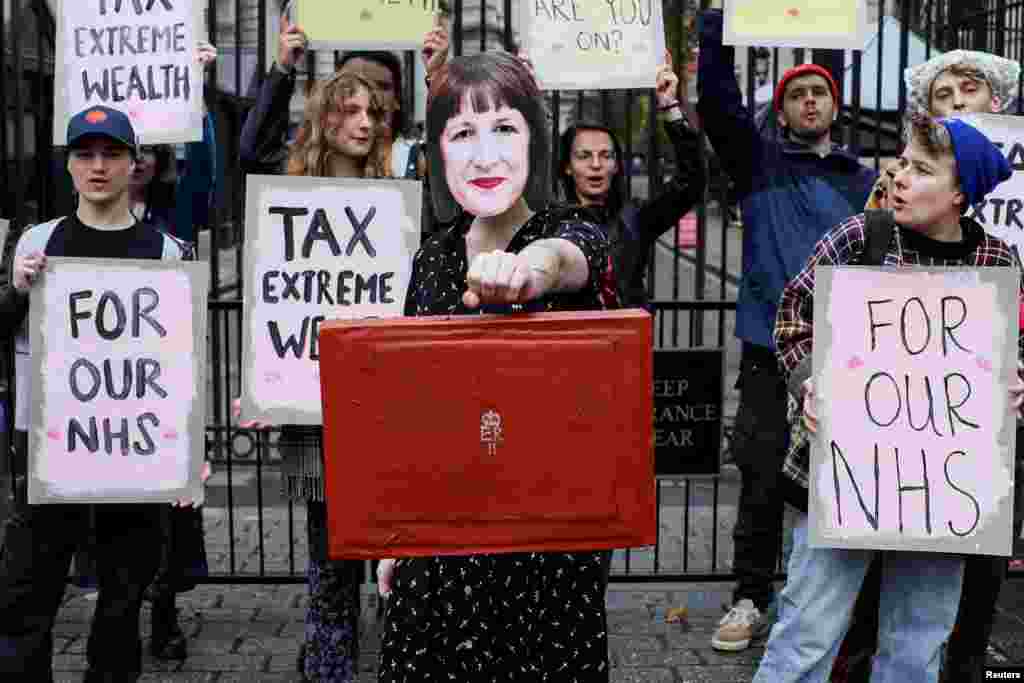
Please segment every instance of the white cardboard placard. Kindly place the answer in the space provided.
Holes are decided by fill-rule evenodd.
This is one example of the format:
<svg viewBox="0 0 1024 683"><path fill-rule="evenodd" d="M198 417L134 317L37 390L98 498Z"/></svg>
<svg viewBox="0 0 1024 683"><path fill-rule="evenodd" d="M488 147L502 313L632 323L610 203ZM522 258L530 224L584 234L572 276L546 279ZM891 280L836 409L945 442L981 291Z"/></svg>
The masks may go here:
<svg viewBox="0 0 1024 683"><path fill-rule="evenodd" d="M657 68L664 61L665 42L662 3L658 0L574 0L570 3L557 0L532 0L519 3L524 48L530 58L541 88L552 90L593 90L654 88Z"/></svg>
<svg viewBox="0 0 1024 683"><path fill-rule="evenodd" d="M810 544L814 547L853 548L1000 555L1011 554L1016 421L1008 389L1016 381L1020 272L1014 268L890 268L821 266L815 272L813 358L819 436L812 439L809 488Z"/></svg>
<svg viewBox="0 0 1024 683"><path fill-rule="evenodd" d="M205 453L205 394L208 267L204 263L148 260L63 258L50 257L45 275L30 291L31 380L30 385L31 425L29 434L28 503L169 503L182 499L203 503L201 474Z"/></svg>
<svg viewBox="0 0 1024 683"><path fill-rule="evenodd" d="M202 37L202 3L197 0L59 0L56 9L55 102L53 132L55 145L65 145L68 119L91 106L104 105L128 113L141 144L171 144L202 140L203 74L196 58L198 40Z"/></svg>
<svg viewBox="0 0 1024 683"><path fill-rule="evenodd" d="M266 420L275 424L322 424L317 339L319 323L324 319L402 316L414 256L420 245L422 186L418 181L327 178L252 175L247 177L245 261L242 412L246 418Z"/></svg>

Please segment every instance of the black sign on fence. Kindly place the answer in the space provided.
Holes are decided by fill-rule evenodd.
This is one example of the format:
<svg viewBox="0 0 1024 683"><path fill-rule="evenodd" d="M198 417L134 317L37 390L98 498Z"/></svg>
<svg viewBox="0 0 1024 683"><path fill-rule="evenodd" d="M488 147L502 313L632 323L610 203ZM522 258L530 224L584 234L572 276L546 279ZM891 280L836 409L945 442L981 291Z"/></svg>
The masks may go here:
<svg viewBox="0 0 1024 683"><path fill-rule="evenodd" d="M689 349L685 350L658 350L654 352L655 467L657 476L702 475L718 475L722 438L722 415L724 372L724 352L720 349Z"/></svg>

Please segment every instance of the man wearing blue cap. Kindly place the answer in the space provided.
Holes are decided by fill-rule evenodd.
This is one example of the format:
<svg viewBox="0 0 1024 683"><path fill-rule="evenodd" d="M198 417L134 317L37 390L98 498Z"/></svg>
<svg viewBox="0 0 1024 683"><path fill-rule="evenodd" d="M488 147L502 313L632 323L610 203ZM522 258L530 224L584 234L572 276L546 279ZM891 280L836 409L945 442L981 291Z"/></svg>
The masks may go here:
<svg viewBox="0 0 1024 683"><path fill-rule="evenodd" d="M781 600L785 607L771 633L764 658L754 679L755 683L791 683L827 680L869 565L877 557L882 564L878 643L872 666L872 682L938 681L943 647L955 622L962 583L964 559L957 555L898 553L808 547L807 514L800 514L794 529L794 545ZM918 118L908 127L908 144L902 155L890 198L895 220L883 263L892 266L927 266L1018 267L1018 261L1006 243L985 233L980 225L962 214L1013 173L1002 152L978 130L961 120ZM778 357L785 371L790 396L802 405L802 424L807 433L815 432L818 424L813 410L811 372L815 270L816 266L858 264L866 248L864 214L850 218L826 234L799 275L785 285L774 330ZM806 449L791 448L782 473L792 486L806 491L809 467ZM1020 411L1024 382L1009 388L1014 407Z"/></svg>
<svg viewBox="0 0 1024 683"><path fill-rule="evenodd" d="M26 450L30 362L27 324L30 288L44 275L48 256L109 258L180 259L186 254L182 243L132 218L129 188L138 143L129 117L114 109L96 105L72 117L67 127L68 167L79 200L75 214L32 227L22 234L15 249L12 283L0 290L0 329L15 330L16 366L15 472L19 474L15 507L5 526L4 544L0 552L0 681L52 682L52 628L62 599L71 559L79 543L95 530L99 594L87 649L86 683L136 681L141 671L139 616L144 591L158 568L161 541L158 504L52 505L27 505L25 492Z"/></svg>

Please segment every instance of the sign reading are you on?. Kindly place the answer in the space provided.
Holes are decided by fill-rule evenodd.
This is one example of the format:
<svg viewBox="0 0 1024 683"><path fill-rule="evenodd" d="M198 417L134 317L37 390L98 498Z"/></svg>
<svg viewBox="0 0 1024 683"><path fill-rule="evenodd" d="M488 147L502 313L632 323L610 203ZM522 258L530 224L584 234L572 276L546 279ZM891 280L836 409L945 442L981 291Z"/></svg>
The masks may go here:
<svg viewBox="0 0 1024 683"><path fill-rule="evenodd" d="M1010 555L1016 423L1008 389L1017 381L1019 271L1015 268L918 268L818 267L815 272L813 352L815 404L819 420L817 437L811 440L809 495L810 542L811 546L998 555Z"/></svg>
<svg viewBox="0 0 1024 683"><path fill-rule="evenodd" d="M197 47L201 34L203 4L196 0L60 0L57 12L54 136L54 144L65 145L67 121L71 116L92 106L102 105L123 111L128 115L141 142L145 144L172 144L202 140L203 88L202 72L197 60Z"/></svg>
<svg viewBox="0 0 1024 683"><path fill-rule="evenodd" d="M31 390L31 426L29 434L28 503L167 503L185 499L203 503L201 475L205 454L205 377L208 270L205 264L146 260L63 258L51 257L46 272L30 294Z"/></svg>
<svg viewBox="0 0 1024 683"><path fill-rule="evenodd" d="M415 180L323 178L255 175L247 177L245 261L242 414L247 418L264 420L276 424L322 424L319 360L319 327L323 320L402 316L413 258L420 245L422 184Z"/></svg>
<svg viewBox="0 0 1024 683"><path fill-rule="evenodd" d="M525 0L519 3L524 48L534 67L540 86L545 89L587 90L654 88L657 68L664 61L665 41L661 0Z"/></svg>

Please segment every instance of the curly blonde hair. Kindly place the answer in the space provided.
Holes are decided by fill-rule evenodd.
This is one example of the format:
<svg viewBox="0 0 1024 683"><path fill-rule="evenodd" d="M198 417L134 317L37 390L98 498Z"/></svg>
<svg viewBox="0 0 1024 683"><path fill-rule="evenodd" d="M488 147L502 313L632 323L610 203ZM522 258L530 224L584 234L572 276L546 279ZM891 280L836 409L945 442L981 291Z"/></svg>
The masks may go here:
<svg viewBox="0 0 1024 683"><path fill-rule="evenodd" d="M370 115L376 124L373 141L365 162L363 177L370 178L388 177L387 164L389 146L380 131L384 110L372 85L358 74L338 72L327 80L316 85L306 100L303 122L290 152L287 164L287 175L326 177L330 175L332 160L338 153L328 142L332 132L328 123L328 114L341 110L345 101L365 89L370 97Z"/></svg>

